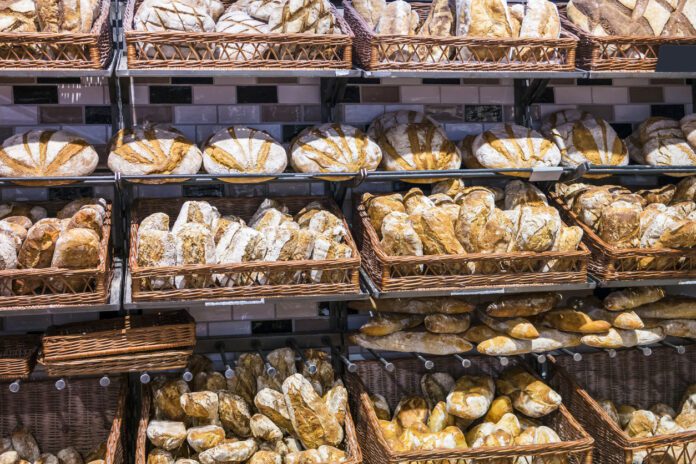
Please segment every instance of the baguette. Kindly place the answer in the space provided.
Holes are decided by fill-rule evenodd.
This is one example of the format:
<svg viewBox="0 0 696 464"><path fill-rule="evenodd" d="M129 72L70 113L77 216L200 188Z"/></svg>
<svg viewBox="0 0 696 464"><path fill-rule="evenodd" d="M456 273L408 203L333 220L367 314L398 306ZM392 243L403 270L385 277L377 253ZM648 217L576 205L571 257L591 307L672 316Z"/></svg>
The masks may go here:
<svg viewBox="0 0 696 464"><path fill-rule="evenodd" d="M542 353L559 349L579 346L581 338L576 335L563 332L553 329L541 329L539 337L533 340L520 340L505 336L499 336L479 343L476 350L482 354L493 356L508 356L532 353Z"/></svg>
<svg viewBox="0 0 696 464"><path fill-rule="evenodd" d="M666 320L650 319L646 321L647 327L653 328L658 327L662 328L666 336L696 339L696 320L690 319L680 319Z"/></svg>
<svg viewBox="0 0 696 464"><path fill-rule="evenodd" d="M636 314L641 318L650 319L696 319L696 299L685 297L668 297L653 303L647 304L635 309Z"/></svg>
<svg viewBox="0 0 696 464"><path fill-rule="evenodd" d="M605 308L611 311L619 311L636 308L643 305L656 302L664 298L665 294L664 290L660 287L634 287L612 292L605 298L603 303Z"/></svg>
<svg viewBox="0 0 696 464"><path fill-rule="evenodd" d="M525 317L540 314L551 310L560 300L561 296L556 293L530 293L532 294L505 296L487 306L486 312L489 316L496 317Z"/></svg>
<svg viewBox="0 0 696 464"><path fill-rule="evenodd" d="M578 311L571 309L558 309L545 314L542 321L547 325L556 329L568 332L589 334L590 333L606 333L611 327L611 323L601 320L594 320L584 312Z"/></svg>
<svg viewBox="0 0 696 464"><path fill-rule="evenodd" d="M369 336L385 336L406 329L417 327L423 323L423 317L417 315L387 314L376 313L370 320L359 329L362 334Z"/></svg>
<svg viewBox="0 0 696 464"><path fill-rule="evenodd" d="M489 339L500 336L506 336L503 333L496 331L485 325L480 324L472 327L464 333L464 337L471 342L477 344Z"/></svg>
<svg viewBox="0 0 696 464"><path fill-rule="evenodd" d="M414 314L463 314L473 312L475 305L464 300L456 298L421 298L417 299L389 299L377 300L374 308L370 300L362 301L349 302L349 308L359 310L375 310L378 312L384 312Z"/></svg>
<svg viewBox="0 0 696 464"><path fill-rule="evenodd" d="M601 320L607 322L616 328L628 330L642 329L645 325L641 318L633 311L614 312L605 310L601 308L591 308L587 310L588 316L595 320Z"/></svg>
<svg viewBox="0 0 696 464"><path fill-rule="evenodd" d="M450 334L432 334L428 332L399 332L381 337L372 337L361 334L355 334L351 336L351 342L364 348L389 351L402 352L415 352L424 354L439 355L448 355L469 352L474 347L465 338L460 335Z"/></svg>
<svg viewBox="0 0 696 464"><path fill-rule="evenodd" d="M528 340L534 339L539 337L539 332L530 321L522 318L501 319L497 319L487 316L484 312L479 312L478 316L481 321L490 328L504 333L514 338Z"/></svg>
<svg viewBox="0 0 696 464"><path fill-rule="evenodd" d="M586 335L581 338L581 342L586 345L597 348L612 349L625 348L637 346L654 344L664 339L665 335L662 328L658 328L633 330L610 329L608 333L600 335Z"/></svg>
<svg viewBox="0 0 696 464"><path fill-rule="evenodd" d="M454 334L466 332L470 325L470 318L469 314L453 315L439 314L426 315L424 321L426 330L432 333L441 334Z"/></svg>

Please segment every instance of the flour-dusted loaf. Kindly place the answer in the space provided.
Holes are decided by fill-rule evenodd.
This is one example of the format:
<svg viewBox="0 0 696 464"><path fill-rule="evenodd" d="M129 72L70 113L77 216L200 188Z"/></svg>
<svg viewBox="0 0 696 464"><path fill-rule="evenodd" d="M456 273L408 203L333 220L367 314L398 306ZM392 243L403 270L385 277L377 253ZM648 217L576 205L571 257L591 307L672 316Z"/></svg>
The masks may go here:
<svg viewBox="0 0 696 464"><path fill-rule="evenodd" d="M474 155L480 164L487 168L527 168L557 166L561 160L561 154L557 146L532 129L511 124L502 124L484 132L476 137L472 147ZM523 172L515 175L526 176Z"/></svg>
<svg viewBox="0 0 696 464"><path fill-rule="evenodd" d="M357 172L363 169L374 172L383 157L379 146L361 130L349 125L333 123L305 129L294 140L290 148L292 167L299 172ZM344 178L335 178L336 181Z"/></svg>
<svg viewBox="0 0 696 464"><path fill-rule="evenodd" d="M477 351L483 354L493 356L509 356L530 353L543 353L560 349L573 347L580 345L580 338L576 335L563 332L553 329L541 329L537 338L530 340L517 339L503 335L497 335L492 338L480 341L476 347Z"/></svg>
<svg viewBox="0 0 696 464"><path fill-rule="evenodd" d="M338 28L336 19L332 11L331 3L327 0L287 0L284 4L282 8L277 8L272 11L268 22L271 32L284 33L299 33L332 34Z"/></svg>
<svg viewBox="0 0 696 464"><path fill-rule="evenodd" d="M494 302L490 303L486 308L486 313L493 317L527 317L536 315L550 311L560 300L561 296L555 293L531 293L533 294L513 295L503 297Z"/></svg>
<svg viewBox="0 0 696 464"><path fill-rule="evenodd" d="M61 32L68 32L89 33L94 22L100 13L101 0L60 0L59 6L61 21L60 28Z"/></svg>
<svg viewBox="0 0 696 464"><path fill-rule="evenodd" d="M100 260L100 240L97 234L90 229L78 228L77 229L63 230L59 236L55 246L55 249L50 267L72 269L83 269L96 268ZM65 285L69 285L73 291L81 291L86 282L85 277L76 277L65 279L55 278L53 286L59 289L64 289Z"/></svg>
<svg viewBox="0 0 696 464"><path fill-rule="evenodd" d="M387 3L385 8L376 25L375 32L380 35L415 35L419 22L418 13L412 9L408 2L401 0L394 0ZM411 61L414 57L414 48L409 45L389 45L383 52L386 59L392 61Z"/></svg>
<svg viewBox="0 0 696 464"><path fill-rule="evenodd" d="M10 137L4 141L0 150L0 176L7 177L48 177L85 176L91 174L96 168L98 161L98 156L94 148L84 140L75 135L65 131L43 130L33 130Z"/></svg>
<svg viewBox="0 0 696 464"><path fill-rule="evenodd" d="M399 124L388 129L377 140L383 155L382 165L385 170L392 171L437 170L445 170L458 169L461 164L461 156L454 143L448 139L446 133L441 128L425 121L424 123ZM408 182L423 183L432 183L438 181L434 179L409 179Z"/></svg>
<svg viewBox="0 0 696 464"><path fill-rule="evenodd" d="M533 204L516 208L513 222L517 223L517 233L511 242L508 251L527 251L542 252L550 250L553 246L560 231L562 223L558 212L555 208L542 204Z"/></svg>
<svg viewBox="0 0 696 464"><path fill-rule="evenodd" d="M191 223L195 223L203 225L210 231L214 231L219 220L220 214L216 207L205 201L185 201L182 206L175 222L172 228L172 233L177 234L180 229L185 225Z"/></svg>
<svg viewBox="0 0 696 464"><path fill-rule="evenodd" d="M215 26L215 32L227 34L251 34L260 35L269 33L269 28L267 24L252 17L244 11L235 10L225 13L218 21ZM238 61L262 59L268 48L268 44L259 42L254 43L248 42L233 42L220 44L215 49L215 55L216 59Z"/></svg>
<svg viewBox="0 0 696 464"><path fill-rule="evenodd" d="M63 229L60 219L48 218L41 220L32 226L27 232L27 236L17 254L17 261L18 267L27 269L48 268L51 264L57 241ZM30 293L41 285L41 281L32 279L24 279L20 281L15 281L15 291L21 294L26 293Z"/></svg>
<svg viewBox="0 0 696 464"><path fill-rule="evenodd" d="M529 0L526 4L525 14L521 23L519 34L519 38L543 38L556 39L560 37L560 32L561 28L558 10L555 4L547 0Z"/></svg>
<svg viewBox="0 0 696 464"><path fill-rule="evenodd" d="M367 130L367 133L370 138L377 141L388 129L401 124L424 123L429 123L435 125L439 125L436 121L424 113L410 110L398 110L400 111L386 112L374 119L369 126Z"/></svg>
<svg viewBox="0 0 696 464"><path fill-rule="evenodd" d="M0 5L0 32L35 32L37 29L37 6L34 0L16 0Z"/></svg>
<svg viewBox="0 0 696 464"><path fill-rule="evenodd" d="M243 441L230 441L224 442L199 454L198 459L201 464L236 463L240 463L245 462L253 456L258 449L258 445L254 439L248 439Z"/></svg>
<svg viewBox="0 0 696 464"><path fill-rule="evenodd" d="M488 410L494 398L495 392L495 384L492 378L487 376L480 376L466 375L459 378L456 382L452 390L448 395L446 400L447 406L447 412L457 417L467 420L475 420L484 416Z"/></svg>
<svg viewBox="0 0 696 464"><path fill-rule="evenodd" d="M159 267L172 266L176 265L177 256L174 235L167 230L162 230L147 229L143 230L139 230L137 245L137 264L141 267ZM172 287L173 283L171 278L152 278L147 281L151 289L155 290Z"/></svg>
<svg viewBox="0 0 696 464"><path fill-rule="evenodd" d="M464 254L465 250L457 238L454 224L450 216L444 211L438 208L432 209L410 215L410 218L414 229L422 241L424 255Z"/></svg>
<svg viewBox="0 0 696 464"><path fill-rule="evenodd" d="M37 442L35 438L25 426L19 425L12 431L10 436L13 449L18 453L21 458L32 462L37 460L40 456L40 450Z"/></svg>
<svg viewBox="0 0 696 464"><path fill-rule="evenodd" d="M678 121L662 117L652 117L643 122L639 128L639 134L643 152L643 157L648 164L655 166L687 166L696 164L696 153L691 145L687 141Z"/></svg>
<svg viewBox="0 0 696 464"><path fill-rule="evenodd" d="M418 31L418 36L435 37L447 37L451 36L454 29L454 0L432 0L428 14L423 24ZM431 47L420 47L416 50L419 61L424 62L440 62L443 58L447 59L450 52L450 48L445 46L433 46Z"/></svg>
<svg viewBox="0 0 696 464"><path fill-rule="evenodd" d="M388 195L373 195L365 192L362 198L362 202L366 209L370 222L375 230L377 235L381 237L381 231L384 219L388 215L394 212L402 213L406 212L402 194L397 193Z"/></svg>
<svg viewBox="0 0 696 464"><path fill-rule="evenodd" d="M264 173L275 174L283 172L287 165L287 155L284 148L266 132L252 128L237 126L220 130L208 139L203 150L203 165L207 173L216 174L227 174L242 173L257 174ZM220 20L223 21L227 14Z"/></svg>
<svg viewBox="0 0 696 464"><path fill-rule="evenodd" d="M219 0L177 0L179 3L187 5L196 10L203 12L214 20L212 21L217 21L225 11L225 5ZM143 0L139 5L139 6L135 13L135 19L136 25L146 16L151 13L151 5L161 0ZM234 4L240 3L239 1Z"/></svg>
<svg viewBox="0 0 696 464"><path fill-rule="evenodd" d="M213 264L215 261L215 248L212 234L210 228L198 222L188 222L182 226L173 233L175 242L176 254L176 264L180 266L192 264ZM175 277L175 284L177 288L203 288L207 286L211 283L210 278L204 275L197 275L179 275Z"/></svg>
<svg viewBox="0 0 696 464"><path fill-rule="evenodd" d="M147 127L120 130L114 137L110 144L111 149L108 159L109 168L114 172L126 175L176 174L194 174L199 171L202 163L202 155L199 149L181 134L153 127L148 125ZM161 183L166 182L154 180L147 183Z"/></svg>
<svg viewBox="0 0 696 464"><path fill-rule="evenodd" d="M187 434L186 426L183 422L165 421L160 421L154 420L149 422L146 432L148 438L153 444L159 448L170 451L176 449L186 440Z"/></svg>
<svg viewBox="0 0 696 464"><path fill-rule="evenodd" d="M586 335L581 338L582 343L591 347L609 349L627 348L644 345L649 345L657 343L666 337L662 328L657 327L651 328L632 330L624 330L612 328L605 334L595 335Z"/></svg>
<svg viewBox="0 0 696 464"><path fill-rule="evenodd" d="M595 165L628 165L628 149L610 125L602 119L594 117L586 117L581 120L563 124L551 129L550 135L560 150L561 154L561 164L565 166L577 166L585 162Z"/></svg>
<svg viewBox="0 0 696 464"><path fill-rule="evenodd" d="M381 230L382 239L380 245L386 254L394 256L423 256L424 252L423 243L408 215L401 212L396 211L385 216ZM412 266L399 266L397 271L406 275L413 273L419 273L421 268Z"/></svg>
<svg viewBox="0 0 696 464"><path fill-rule="evenodd" d="M680 126L682 130L684 136L692 147L696 147L696 113L692 113L683 117L680 121Z"/></svg>
<svg viewBox="0 0 696 464"><path fill-rule="evenodd" d="M265 256L268 246L262 234L253 228L243 226L234 236L229 246L222 251L219 245L216 259L218 264L233 263L238 263L261 260ZM249 275L233 274L221 274L216 276L219 284L226 286L231 286L251 283Z"/></svg>
<svg viewBox="0 0 696 464"><path fill-rule="evenodd" d="M386 0L354 0L352 3L353 8L357 11L367 24L370 30L374 30L376 27L387 5Z"/></svg>
<svg viewBox="0 0 696 464"><path fill-rule="evenodd" d="M403 314L377 313L369 321L360 327L360 332L368 336L384 336L404 330L416 327L422 324L424 319L423 316Z"/></svg>
<svg viewBox="0 0 696 464"><path fill-rule="evenodd" d="M499 393L510 396L514 408L529 417L536 418L542 417L549 414L554 411L560 406L562 399L560 395L543 382L521 368L513 368L503 373L497 381L496 385Z"/></svg>
<svg viewBox="0 0 696 464"><path fill-rule="evenodd" d="M510 18L505 0L456 0L456 24L455 35L476 38L500 39L513 37L513 26ZM481 61L499 60L508 53L508 47L471 47L467 50Z"/></svg>

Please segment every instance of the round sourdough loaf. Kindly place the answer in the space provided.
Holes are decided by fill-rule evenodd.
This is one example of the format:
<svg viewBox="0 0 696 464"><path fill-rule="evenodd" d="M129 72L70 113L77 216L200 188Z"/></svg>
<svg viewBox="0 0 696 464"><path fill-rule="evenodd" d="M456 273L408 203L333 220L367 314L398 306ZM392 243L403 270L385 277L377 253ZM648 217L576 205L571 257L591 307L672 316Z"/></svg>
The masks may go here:
<svg viewBox="0 0 696 464"><path fill-rule="evenodd" d="M84 140L75 135L65 131L41 130L32 130L11 137L5 140L0 151L0 177L50 177L83 176L91 174L96 168L98 161L98 156L93 147ZM56 185L70 183L70 181L52 181L45 184Z"/></svg>
<svg viewBox="0 0 696 464"><path fill-rule="evenodd" d="M269 34L269 28L267 24L252 17L244 11L232 10L224 14L216 24L215 32L229 34ZM215 50L215 55L216 59L240 61L238 60L246 60L261 59L268 49L268 44L261 42L235 42L233 43L223 43L218 45Z"/></svg>
<svg viewBox="0 0 696 464"><path fill-rule="evenodd" d="M362 131L352 126L333 123L305 129L295 139L290 147L291 155L291 165L297 172L324 172L328 173L345 172L357 172L363 169L374 171L378 166L383 156L379 146ZM328 180L345 180L345 177L324 177Z"/></svg>
<svg viewBox="0 0 696 464"><path fill-rule="evenodd" d="M278 174L284 171L287 165L287 155L285 149L265 131L244 127L230 127L219 131L210 137L205 144L203 152L203 164L206 172L213 174L258 173ZM259 182L272 179L272 177L247 179L242 178L222 179L228 182L238 183L249 182Z"/></svg>
<svg viewBox="0 0 696 464"><path fill-rule="evenodd" d="M557 166L561 159L561 154L557 146L532 129L512 124L502 124L484 132L475 138L472 148L475 157L481 165L487 168L527 168ZM529 173L511 173L510 175L528 177Z"/></svg>
<svg viewBox="0 0 696 464"><path fill-rule="evenodd" d="M629 160L627 147L614 130L604 119L588 116L580 120L563 124L555 127L550 130L551 137L561 151L561 165L573 167L587 162L593 165L627 165Z"/></svg>
<svg viewBox="0 0 696 464"><path fill-rule="evenodd" d="M113 172L125 175L187 174L194 174L198 172L202 163L202 155L199 149L182 135L178 133L152 127L125 129L118 131L110 143L111 150L108 159L108 166ZM146 180L139 182L156 184L170 182L178 182L178 180Z"/></svg>
<svg viewBox="0 0 696 464"><path fill-rule="evenodd" d="M399 110L401 111L390 112L386 112L374 119L368 128L367 133L369 137L376 141L383 135L385 131L399 124L418 123L423 123L428 122L434 125L438 125L436 121L431 118L424 113L415 111Z"/></svg>

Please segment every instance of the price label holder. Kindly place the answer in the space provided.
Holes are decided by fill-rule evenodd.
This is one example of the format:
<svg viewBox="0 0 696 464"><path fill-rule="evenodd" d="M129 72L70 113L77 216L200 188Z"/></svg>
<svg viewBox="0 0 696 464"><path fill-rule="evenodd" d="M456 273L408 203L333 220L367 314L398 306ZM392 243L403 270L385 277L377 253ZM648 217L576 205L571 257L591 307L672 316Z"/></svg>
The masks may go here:
<svg viewBox="0 0 696 464"><path fill-rule="evenodd" d="M264 298L254 300L236 300L214 301L209 301L205 302L205 307L214 306L220 306L243 305L260 305L266 303Z"/></svg>
<svg viewBox="0 0 696 464"><path fill-rule="evenodd" d="M532 172L529 179L530 182L554 181L558 181L563 173L563 168L558 166L554 167L537 167L533 168Z"/></svg>
<svg viewBox="0 0 696 464"><path fill-rule="evenodd" d="M497 288L493 289L478 289L464 290L452 291L449 295L453 297L460 296L464 296L484 294L502 294L506 293L506 288Z"/></svg>
<svg viewBox="0 0 696 464"><path fill-rule="evenodd" d="M696 55L696 45L660 45L656 67L656 72L681 72L685 73L692 72L696 72L696 60L693 59Z"/></svg>

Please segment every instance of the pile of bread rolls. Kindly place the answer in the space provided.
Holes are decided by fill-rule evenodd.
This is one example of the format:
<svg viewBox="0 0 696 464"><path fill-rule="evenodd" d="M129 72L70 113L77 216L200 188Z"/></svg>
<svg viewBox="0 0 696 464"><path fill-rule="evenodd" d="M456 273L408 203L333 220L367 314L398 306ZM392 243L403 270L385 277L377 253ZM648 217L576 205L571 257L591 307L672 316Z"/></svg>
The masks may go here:
<svg viewBox="0 0 696 464"><path fill-rule="evenodd" d="M370 395L383 437L394 452L407 452L438 449L459 449L556 443L562 441L556 432L539 420L557 410L562 401L561 396L547 385L521 368L514 368L504 372L496 379L486 375L465 375L456 380L449 374L442 372L424 375L421 380L421 396L404 396L392 412L385 398L377 394Z"/></svg>
<svg viewBox="0 0 696 464"><path fill-rule="evenodd" d="M353 0L353 6L365 21L368 28L379 35L399 35L425 37L459 37L493 39L542 39L558 39L561 31L559 14L555 4L546 0L533 0L523 4L508 5L506 0L485 1L481 0L451 2L447 0L436 0L432 2L426 17L423 21L409 3L402 0ZM536 53L542 60L540 52L533 53L530 49L511 49L507 47L476 47L460 48L425 44L421 46L407 45L391 45L384 52L384 61L414 61L430 63L445 62L450 59L458 61L487 61L524 60ZM552 58L553 54L549 52L545 59Z"/></svg>
<svg viewBox="0 0 696 464"><path fill-rule="evenodd" d="M104 464L106 456L106 442L101 443L94 449L85 455L81 455L75 448L71 447L60 450L55 454L48 452L43 452L32 433L25 426L17 426L12 432L10 437L0 437L0 463L5 464Z"/></svg>
<svg viewBox="0 0 696 464"><path fill-rule="evenodd" d="M326 0L238 0L227 7L220 0L143 0L135 12L134 29L138 31L155 32L177 31L194 33L211 32L240 35L249 34L262 35L295 33L328 34L342 33L330 3ZM157 46L147 43L143 47L144 54L150 58L179 59L194 59L198 58L239 61L265 59L276 59L287 54L290 49L272 50L272 46L265 42L222 42L217 44L194 44L190 46Z"/></svg>
<svg viewBox="0 0 696 464"><path fill-rule="evenodd" d="M196 264L225 264L261 261L331 260L352 257L353 250L347 241L349 233L341 216L328 211L318 202L311 202L293 217L286 206L274 200L266 199L260 205L252 217L247 220L231 215L221 215L216 207L204 201L188 201L184 203L171 229L169 215L162 213L154 213L140 221L137 237L137 264L142 267L180 266ZM242 285L334 282L344 280L341 271L309 270L305 272L282 271L265 273L256 272L179 276L173 278L153 278L145 284L154 290L173 288L203 288L213 286L229 287Z"/></svg>
<svg viewBox="0 0 696 464"><path fill-rule="evenodd" d="M340 381L335 381L329 356L323 351L305 350L305 358L317 366L316 373L310 374L305 363L298 372L294 351L287 347L269 352L266 361L276 369L275 375L268 374L262 358L257 353L243 353L237 361L234 376L229 380L211 369L210 362L197 356L189 367L194 376L190 384L180 379L154 379L152 386L154 414L147 427L147 437L154 448L149 451L147 464L217 464L223 462L255 464L341 463L347 460L346 451L340 449L345 443L344 425L347 412L347 392Z"/></svg>
<svg viewBox="0 0 696 464"><path fill-rule="evenodd" d="M395 194L376 196L364 194L362 200L370 222L380 240L380 245L385 253L393 256L460 255L470 253L498 253L564 251L576 251L584 234L578 226L569 227L564 225L557 210L549 205L546 196L537 188L531 184L516 180L507 183L504 191L493 187L474 186L466 187L460 179L439 182L432 189L433 194L427 197L420 189L414 188L404 194ZM458 271L473 274L530 271L539 272L568 270L568 263L563 260L556 260L536 265L535 269L516 263L507 264L500 262L469 263L466 268ZM404 275L415 275L423 272L421 266L405 266L399 272Z"/></svg>
<svg viewBox="0 0 696 464"><path fill-rule="evenodd" d="M690 114L678 121L674 119L663 117L651 117L640 124L636 131L625 140L631 158L635 163L659 167L670 166L696 166L696 114Z"/></svg>
<svg viewBox="0 0 696 464"><path fill-rule="evenodd" d="M92 146L83 139L67 131L57 130L40 130L36 129L17 134L5 140L0 151L0 177L64 177L87 176L95 171L99 160L98 155ZM70 182L48 181L48 185Z"/></svg>
<svg viewBox="0 0 696 464"><path fill-rule="evenodd" d="M43 207L15 204L0 204L0 270L17 269L59 268L66 269L82 269L97 268L100 258L100 247L107 206L104 199L82 198L69 203L59 210L55 218L47 218L47 212ZM5 296L31 294L46 283L39 279L14 279L10 287L5 281L0 287L0 295ZM81 292L86 283L84 278L72 278L68 279L53 279L52 286L53 290Z"/></svg>
<svg viewBox="0 0 696 464"><path fill-rule="evenodd" d="M74 0L12 0L0 6L0 32L6 33L41 32L48 32L52 33L65 32L89 33L94 22L99 16L100 12L101 1L97 0L78 1Z"/></svg>
<svg viewBox="0 0 696 464"><path fill-rule="evenodd" d="M696 244L696 179L690 177L681 181L676 185L668 185L658 188L633 191L619 185L603 185L599 186L580 183L566 184L559 183L555 185L555 193L576 216L582 222L594 230L601 239L610 245L619 249L642 248L693 248ZM658 270L673 266L676 258L646 257L637 259L636 266L639 270L651 269Z"/></svg>

